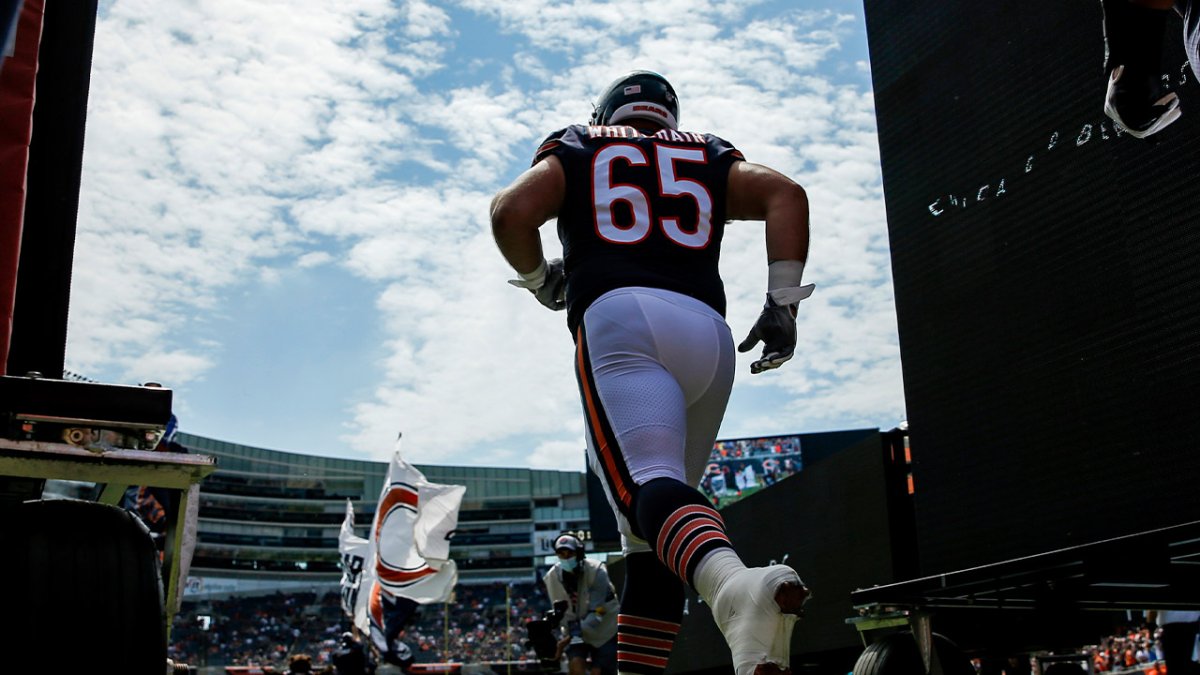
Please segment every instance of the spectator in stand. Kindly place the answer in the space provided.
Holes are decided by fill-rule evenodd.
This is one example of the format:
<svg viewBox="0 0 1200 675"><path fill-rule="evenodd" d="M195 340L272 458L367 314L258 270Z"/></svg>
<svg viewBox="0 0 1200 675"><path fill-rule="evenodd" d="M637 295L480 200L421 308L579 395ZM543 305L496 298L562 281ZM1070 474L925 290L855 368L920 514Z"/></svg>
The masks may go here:
<svg viewBox="0 0 1200 675"><path fill-rule="evenodd" d="M362 643L354 636L353 632L347 631L341 634L338 650L332 655L332 661L337 675L368 675L368 660L367 653ZM374 668L369 669L373 672Z"/></svg>
<svg viewBox="0 0 1200 675"><path fill-rule="evenodd" d="M289 660L287 675L306 675L312 673L312 658L307 654L297 654L292 656Z"/></svg>

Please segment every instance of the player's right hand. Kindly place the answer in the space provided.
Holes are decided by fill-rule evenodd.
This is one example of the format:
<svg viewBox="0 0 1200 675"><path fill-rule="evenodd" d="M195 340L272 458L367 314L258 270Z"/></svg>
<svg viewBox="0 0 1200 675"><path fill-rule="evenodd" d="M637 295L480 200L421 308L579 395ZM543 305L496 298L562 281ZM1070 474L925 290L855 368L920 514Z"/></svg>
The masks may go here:
<svg viewBox="0 0 1200 675"><path fill-rule="evenodd" d="M509 280L509 284L529 290L542 305L554 311L559 311L566 308L565 293L565 276L563 260L559 257L547 262L545 274L541 281L540 285L521 279Z"/></svg>

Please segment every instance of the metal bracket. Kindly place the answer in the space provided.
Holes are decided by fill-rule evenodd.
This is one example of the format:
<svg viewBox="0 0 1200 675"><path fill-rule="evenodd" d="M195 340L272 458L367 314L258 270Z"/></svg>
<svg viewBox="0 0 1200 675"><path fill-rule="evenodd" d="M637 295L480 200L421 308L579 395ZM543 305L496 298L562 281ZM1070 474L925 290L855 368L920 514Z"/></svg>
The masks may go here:
<svg viewBox="0 0 1200 675"><path fill-rule="evenodd" d="M913 612L911 619L911 629L917 644L922 660L924 671L928 675L943 675L943 669L933 644L932 623L932 615L924 612Z"/></svg>

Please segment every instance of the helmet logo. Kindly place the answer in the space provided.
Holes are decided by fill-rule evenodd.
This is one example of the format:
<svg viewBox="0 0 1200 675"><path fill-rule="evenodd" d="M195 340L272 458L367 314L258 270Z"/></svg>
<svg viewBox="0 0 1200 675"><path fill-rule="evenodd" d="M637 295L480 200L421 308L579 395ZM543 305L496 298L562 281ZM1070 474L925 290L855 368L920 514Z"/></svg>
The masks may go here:
<svg viewBox="0 0 1200 675"><path fill-rule="evenodd" d="M650 105L643 104L633 105L632 111L637 112L649 112L665 118L669 115L664 109Z"/></svg>
<svg viewBox="0 0 1200 675"><path fill-rule="evenodd" d="M641 85L632 85L624 87L623 94L627 96L629 95L641 93Z"/></svg>

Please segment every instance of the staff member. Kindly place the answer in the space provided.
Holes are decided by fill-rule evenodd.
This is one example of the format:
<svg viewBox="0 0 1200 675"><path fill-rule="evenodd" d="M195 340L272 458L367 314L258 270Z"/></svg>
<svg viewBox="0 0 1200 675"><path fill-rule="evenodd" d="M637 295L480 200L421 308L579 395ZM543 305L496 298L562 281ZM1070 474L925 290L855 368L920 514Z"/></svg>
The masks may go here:
<svg viewBox="0 0 1200 675"><path fill-rule="evenodd" d="M568 659L568 675L583 675L590 667L590 675L616 675L616 641L619 601L604 564L585 557L583 544L574 535L564 534L555 539L554 547L558 560L543 578L550 600L561 625L565 627L566 635L559 644L560 656L564 651Z"/></svg>

